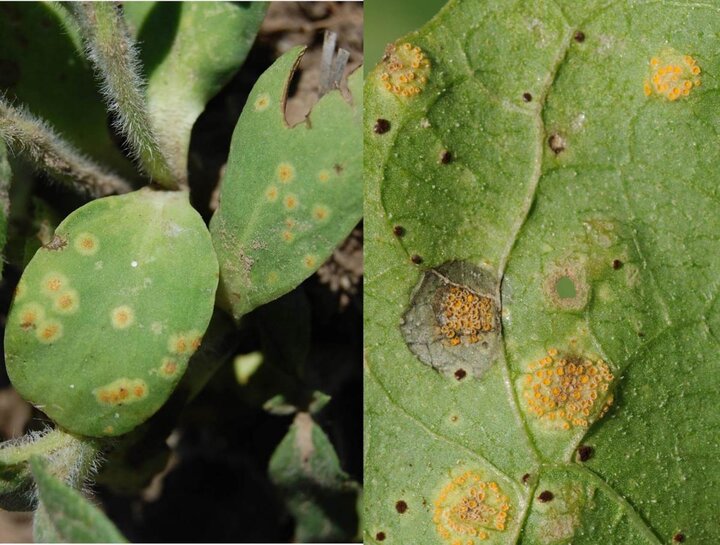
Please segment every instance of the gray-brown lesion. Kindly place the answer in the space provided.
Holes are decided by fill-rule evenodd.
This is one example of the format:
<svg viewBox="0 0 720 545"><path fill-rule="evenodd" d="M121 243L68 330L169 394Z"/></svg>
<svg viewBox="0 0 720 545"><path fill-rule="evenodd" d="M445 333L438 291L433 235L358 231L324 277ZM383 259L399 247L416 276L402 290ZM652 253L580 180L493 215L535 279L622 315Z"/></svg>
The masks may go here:
<svg viewBox="0 0 720 545"><path fill-rule="evenodd" d="M456 373L461 370L468 375L480 377L489 369L501 350L501 332L499 286L496 275L491 271L466 262L454 261L426 271L410 297L410 303L400 326L403 337L408 347L422 363L429 365L448 377L457 377Z"/></svg>

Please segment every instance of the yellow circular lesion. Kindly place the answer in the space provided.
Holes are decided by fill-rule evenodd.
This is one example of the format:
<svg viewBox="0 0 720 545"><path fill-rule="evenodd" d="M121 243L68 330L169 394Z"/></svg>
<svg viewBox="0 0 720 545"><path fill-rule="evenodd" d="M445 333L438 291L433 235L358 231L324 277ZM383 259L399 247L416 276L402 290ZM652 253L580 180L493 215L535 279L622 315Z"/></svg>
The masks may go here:
<svg viewBox="0 0 720 545"><path fill-rule="evenodd" d="M312 211L312 215L315 220L319 222L323 222L327 220L330 214L330 211L328 207L324 205L315 205Z"/></svg>
<svg viewBox="0 0 720 545"><path fill-rule="evenodd" d="M29 302L22 306L18 311L18 323L23 330L28 330L33 328L37 328L38 324L45 318L45 310L43 306L35 302Z"/></svg>
<svg viewBox="0 0 720 545"><path fill-rule="evenodd" d="M318 180L322 183L327 183L330 179L331 174L329 170L323 169L318 174Z"/></svg>
<svg viewBox="0 0 720 545"><path fill-rule="evenodd" d="M279 195L279 191L276 185L271 185L266 189L265 194L266 200L269 202L275 202Z"/></svg>
<svg viewBox="0 0 720 545"><path fill-rule="evenodd" d="M99 238L90 233L85 232L80 234L75 238L73 246L81 255L90 256L96 254L99 248Z"/></svg>
<svg viewBox="0 0 720 545"><path fill-rule="evenodd" d="M25 296L27 292L27 285L24 279L25 278L21 278L18 283L15 289L14 294L14 300L17 302L21 301Z"/></svg>
<svg viewBox="0 0 720 545"><path fill-rule="evenodd" d="M41 291L45 294L54 297L66 288L70 284L66 276L58 272L50 272L44 276L41 282Z"/></svg>
<svg viewBox="0 0 720 545"><path fill-rule="evenodd" d="M293 241L294 237L294 234L289 230L284 230L281 235L281 237L284 241L288 243Z"/></svg>
<svg viewBox="0 0 720 545"><path fill-rule="evenodd" d="M177 361L172 358L165 357L167 358L163 358L159 371L161 376L168 378L174 377L178 369L178 365Z"/></svg>
<svg viewBox="0 0 720 545"><path fill-rule="evenodd" d="M308 254L303 257L303 264L306 268L310 269L314 269L317 267L318 261L316 256Z"/></svg>
<svg viewBox="0 0 720 545"><path fill-rule="evenodd" d="M106 405L121 405L140 401L147 397L149 390L147 383L141 379L130 379L122 377L106 385L96 388L92 392L98 403Z"/></svg>
<svg viewBox="0 0 720 545"><path fill-rule="evenodd" d="M397 96L410 97L420 94L424 88L430 72L431 65L429 60L420 48L409 43L404 43L398 46L392 45L388 46L383 62L383 69L380 73L380 80L383 87Z"/></svg>
<svg viewBox="0 0 720 545"><path fill-rule="evenodd" d="M111 311L111 322L114 329L126 329L133 325L135 318L134 310L128 305L122 305L115 308Z"/></svg>
<svg viewBox="0 0 720 545"><path fill-rule="evenodd" d="M509 498L495 481L485 479L480 471L467 471L449 480L441 490L434 502L433 523L439 536L452 545L459 543L473 545L490 538L495 534L505 531L510 517L511 507Z"/></svg>
<svg viewBox="0 0 720 545"><path fill-rule="evenodd" d="M649 62L650 75L643 83L643 91L645 96L649 97L653 95L666 99L672 102L690 95L692 89L701 85L700 75L702 71L694 58L690 55L683 55L671 50L665 50L658 56L651 58Z"/></svg>
<svg viewBox="0 0 720 545"><path fill-rule="evenodd" d="M296 195L290 194L285 197L283 201L284 207L288 210L293 210L297 208L299 204L299 203L298 199Z"/></svg>
<svg viewBox="0 0 720 545"><path fill-rule="evenodd" d="M613 398L607 392L614 377L605 361L575 356L562 355L556 348L550 348L546 356L528 365L528 372L521 376L520 382L525 403L529 412L550 428L568 430L574 427L588 427L592 419L602 417L612 404Z"/></svg>
<svg viewBox="0 0 720 545"><path fill-rule="evenodd" d="M63 336L63 328L62 323L57 320L51 319L44 320L37 325L35 332L37 340L44 344L49 344L53 343Z"/></svg>
<svg viewBox="0 0 720 545"><path fill-rule="evenodd" d="M284 162L278 165L276 173L279 181L284 184L292 182L295 178L295 169L290 163Z"/></svg>
<svg viewBox="0 0 720 545"><path fill-rule="evenodd" d="M80 301L78 292L73 289L69 288L58 294L56 298L55 298L53 306L54 310L60 314L67 314L67 315L75 313L79 307Z"/></svg>
<svg viewBox="0 0 720 545"><path fill-rule="evenodd" d="M270 97L268 93L261 93L254 102L254 107L255 111L263 111L267 109L270 104Z"/></svg>
<svg viewBox="0 0 720 545"><path fill-rule="evenodd" d="M187 352L189 348L189 344L188 340L185 335L180 333L171 335L168 341L168 349L171 353L178 354L183 354Z"/></svg>

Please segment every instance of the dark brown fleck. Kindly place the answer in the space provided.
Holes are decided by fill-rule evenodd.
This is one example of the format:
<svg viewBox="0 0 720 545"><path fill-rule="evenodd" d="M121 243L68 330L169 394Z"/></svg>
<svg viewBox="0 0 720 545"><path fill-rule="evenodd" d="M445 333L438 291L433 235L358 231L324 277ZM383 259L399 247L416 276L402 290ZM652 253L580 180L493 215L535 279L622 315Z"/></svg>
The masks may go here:
<svg viewBox="0 0 720 545"><path fill-rule="evenodd" d="M614 259L612 263L612 265L613 269L617 270L623 267L623 263L622 261L618 259Z"/></svg>
<svg viewBox="0 0 720 545"><path fill-rule="evenodd" d="M578 31L574 34L574 38L576 42L581 43L585 41L585 35L582 31Z"/></svg>
<svg viewBox="0 0 720 545"><path fill-rule="evenodd" d="M333 167L336 173L339 175L343 172L344 168L343 165L336 163Z"/></svg>
<svg viewBox="0 0 720 545"><path fill-rule="evenodd" d="M582 445L577 449L579 461L584 462L588 460L593 456L594 452L594 448L588 445Z"/></svg>
<svg viewBox="0 0 720 545"><path fill-rule="evenodd" d="M531 474L527 473L522 476L522 480L523 484L527 484Z"/></svg>
<svg viewBox="0 0 720 545"><path fill-rule="evenodd" d="M526 102L531 102L532 100L532 96L529 92L525 92L522 96L523 100Z"/></svg>
<svg viewBox="0 0 720 545"><path fill-rule="evenodd" d="M645 337L645 333L643 332L638 332L638 336L642 338Z"/></svg>
<svg viewBox="0 0 720 545"><path fill-rule="evenodd" d="M399 225L397 225L393 227L393 232L395 236L400 237L404 236L406 232L405 228Z"/></svg>
<svg viewBox="0 0 720 545"><path fill-rule="evenodd" d="M465 378L467 373L466 372L464 369L457 369L454 374L457 380L461 380Z"/></svg>
<svg viewBox="0 0 720 545"><path fill-rule="evenodd" d="M386 534L383 532L378 532L375 537L377 541L384 541L386 537Z"/></svg>
<svg viewBox="0 0 720 545"><path fill-rule="evenodd" d="M406 512L408 508L408 506L406 502L402 500L398 500L400 501L397 501L395 507L398 513L402 514Z"/></svg>
<svg viewBox="0 0 720 545"><path fill-rule="evenodd" d="M685 535L681 533L677 533L673 538L674 541L680 543L685 542Z"/></svg>
<svg viewBox="0 0 720 545"><path fill-rule="evenodd" d="M550 148L556 155L560 153L565 150L565 142L564 138L560 135L556 133L551 135L548 140L548 144Z"/></svg>
<svg viewBox="0 0 720 545"><path fill-rule="evenodd" d="M385 119L381 118L377 119L373 129L376 134L383 134L387 133L390 129L390 122Z"/></svg>
<svg viewBox="0 0 720 545"><path fill-rule="evenodd" d="M415 264L421 264L423 261L422 257L416 254L415 254L411 256L411 261Z"/></svg>
<svg viewBox="0 0 720 545"><path fill-rule="evenodd" d="M539 494L538 499L538 500L544 503L552 501L554 497L553 493L547 490L544 491Z"/></svg>
<svg viewBox="0 0 720 545"><path fill-rule="evenodd" d="M440 157L440 162L443 164L447 164L451 162L452 160L452 153L446 150L444 151L443 151Z"/></svg>

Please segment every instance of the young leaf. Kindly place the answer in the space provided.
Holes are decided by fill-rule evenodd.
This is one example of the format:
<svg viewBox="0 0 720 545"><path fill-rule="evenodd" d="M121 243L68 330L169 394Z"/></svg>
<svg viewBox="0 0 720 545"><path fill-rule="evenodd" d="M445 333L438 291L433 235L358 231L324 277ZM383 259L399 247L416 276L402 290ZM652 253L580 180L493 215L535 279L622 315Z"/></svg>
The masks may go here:
<svg viewBox="0 0 720 545"><path fill-rule="evenodd" d="M86 54L95 67L104 97L110 111L116 114L116 127L127 139L130 150L148 175L165 188L176 190L178 186L168 164L166 153L160 146L148 111L144 89L145 85L135 43L121 14L119 5L114 2L77 2L72 6L85 43Z"/></svg>
<svg viewBox="0 0 720 545"><path fill-rule="evenodd" d="M710 453L720 440L720 414L714 401L718 390L716 271L720 264L718 192L714 166L720 159L716 73L720 60L714 34L720 15L715 6L680 3L573 2L487 3L453 0L425 28L393 44L367 82L365 145L367 257L366 309L367 368L366 541L446 543L625 543L718 542L720 535L714 514L720 482L717 457Z"/></svg>
<svg viewBox="0 0 720 545"><path fill-rule="evenodd" d="M342 541L351 541L357 532L358 520L354 514L359 488L342 470L333 446L320 427L315 424L308 413L298 413L288 433L278 446L272 456L269 467L270 478L279 490L296 522L295 541L299 543Z"/></svg>
<svg viewBox="0 0 720 545"><path fill-rule="evenodd" d="M221 191L220 205L211 222L211 231L221 266L221 302L230 308L236 319L254 308L286 293L315 271L358 221L361 215L362 191L360 165L361 71L357 71L348 79L353 103L347 103L339 91L331 91L317 103L306 122L293 127L287 125L283 114L289 80L302 54L301 48L294 48L279 59L257 80L234 132L227 169Z"/></svg>
<svg viewBox="0 0 720 545"><path fill-rule="evenodd" d="M19 283L6 328L5 347L8 373L18 391L62 426L80 435L111 436L126 433L145 420L161 407L183 374L190 356L197 349L211 317L218 274L217 263L206 226L183 192L162 192L146 188L130 194L96 200L71 213L57 228L53 240L41 248L27 267Z"/></svg>
<svg viewBox="0 0 720 545"><path fill-rule="evenodd" d="M208 101L226 84L242 64L253 42L267 8L266 3L196 2L134 2L125 4L125 12L137 15L131 19L135 23L140 50L140 56L148 81L146 92L149 112L161 148L167 152L170 165L176 179L186 181L188 152L192 127Z"/></svg>
<svg viewBox="0 0 720 545"><path fill-rule="evenodd" d="M41 457L33 456L30 460L31 469L37 484L40 504L35 521L34 530L35 542L83 543L123 543L127 542L110 520L96 507L90 503L77 491L60 482L48 469L47 463Z"/></svg>
<svg viewBox="0 0 720 545"><path fill-rule="evenodd" d="M16 105L22 104L35 116L48 122L74 146L94 159L116 170L124 176L129 176L134 170L111 139L108 127L106 110L97 89L91 68L83 57L81 40L67 10L61 3L43 2L0 3L0 92Z"/></svg>

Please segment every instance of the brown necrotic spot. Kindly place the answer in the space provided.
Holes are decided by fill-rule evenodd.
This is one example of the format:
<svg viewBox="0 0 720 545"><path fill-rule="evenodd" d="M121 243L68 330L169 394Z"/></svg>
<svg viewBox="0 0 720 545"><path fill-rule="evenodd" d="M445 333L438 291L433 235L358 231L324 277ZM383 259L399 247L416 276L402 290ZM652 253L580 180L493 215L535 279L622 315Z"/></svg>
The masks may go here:
<svg viewBox="0 0 720 545"><path fill-rule="evenodd" d="M417 265L422 264L423 260L422 257L416 254L415 254L411 256L411 262Z"/></svg>
<svg viewBox="0 0 720 545"><path fill-rule="evenodd" d="M524 101L526 102L530 102L532 101L532 97L531 93L527 92L524 92L522 96Z"/></svg>
<svg viewBox="0 0 720 545"><path fill-rule="evenodd" d="M461 380L468 376L479 377L487 370L497 353L500 331L498 282L491 271L464 262L450 262L438 268L427 271L413 293L408 311L404 315L401 330L410 350L422 361L451 378Z"/></svg>
<svg viewBox="0 0 720 545"><path fill-rule="evenodd" d="M522 480L523 484L527 484L529 480L530 476L530 474L529 473L525 473L522 477Z"/></svg>
<svg viewBox="0 0 720 545"><path fill-rule="evenodd" d="M553 133L548 139L548 144L551 150L557 155L566 149L566 143L564 138L558 133Z"/></svg>
<svg viewBox="0 0 720 545"><path fill-rule="evenodd" d="M377 541L384 541L386 538L386 534L383 532L377 532L376 536L375 537Z"/></svg>
<svg viewBox="0 0 720 545"><path fill-rule="evenodd" d="M538 495L538 500L544 503L552 501L554 497L553 493L548 490L544 490L546 491L541 492L539 496Z"/></svg>
<svg viewBox="0 0 720 545"><path fill-rule="evenodd" d="M393 234L398 237L402 237L404 236L406 232L405 228L399 225L397 225L393 227Z"/></svg>
<svg viewBox="0 0 720 545"><path fill-rule="evenodd" d="M682 533L678 533L673 536L673 541L679 543L681 543L685 542L685 535Z"/></svg>
<svg viewBox="0 0 720 545"><path fill-rule="evenodd" d="M618 259L614 259L612 263L612 268L615 270L622 268L623 264L623 262L622 261Z"/></svg>
<svg viewBox="0 0 720 545"><path fill-rule="evenodd" d="M389 131L391 126L389 121L385 119L379 118L374 125L373 129L376 134L384 134Z"/></svg>
<svg viewBox="0 0 720 545"><path fill-rule="evenodd" d="M594 452L593 446L586 445L582 445L577 449L578 456L578 460L582 462L588 461L593 456Z"/></svg>
<svg viewBox="0 0 720 545"><path fill-rule="evenodd" d="M401 514L403 514L407 511L408 507L407 503L403 500L400 500L396 502L395 507L397 512Z"/></svg>
<svg viewBox="0 0 720 545"><path fill-rule="evenodd" d="M576 31L574 35L574 40L579 43L580 43L584 42L586 37L583 31Z"/></svg>
<svg viewBox="0 0 720 545"><path fill-rule="evenodd" d="M452 158L452 153L449 151L445 150L441 153L440 158L440 162L443 164L447 164L451 162L453 157Z"/></svg>

